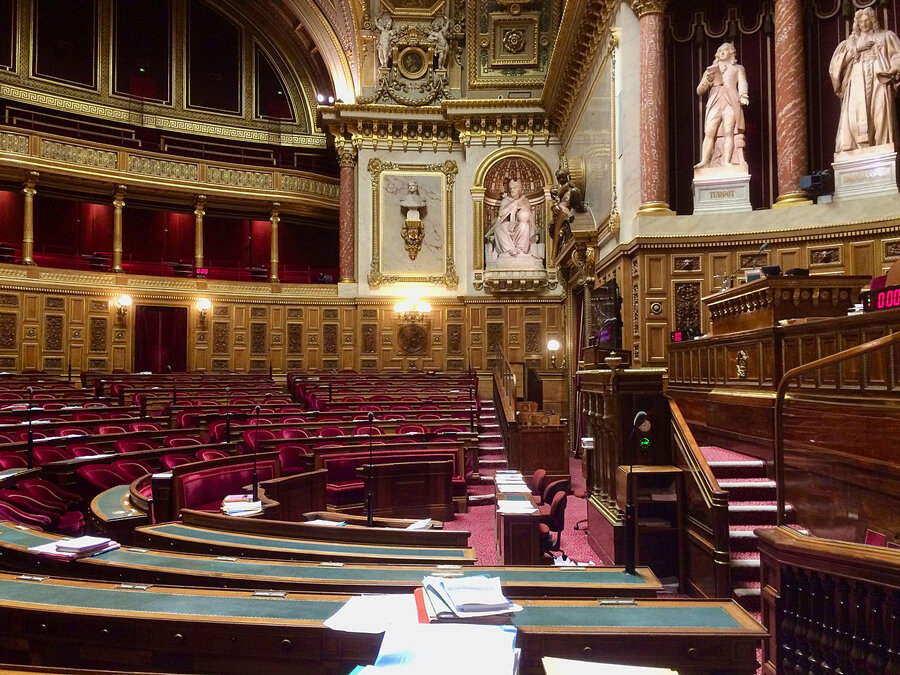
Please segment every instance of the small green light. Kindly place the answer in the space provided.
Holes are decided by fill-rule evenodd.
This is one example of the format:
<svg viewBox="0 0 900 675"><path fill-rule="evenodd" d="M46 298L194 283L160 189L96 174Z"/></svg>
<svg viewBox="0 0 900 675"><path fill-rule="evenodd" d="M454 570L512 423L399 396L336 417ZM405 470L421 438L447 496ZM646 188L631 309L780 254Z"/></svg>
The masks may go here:
<svg viewBox="0 0 900 675"><path fill-rule="evenodd" d="M640 447L643 448L649 448L651 444L650 438L648 437L641 437L639 443Z"/></svg>

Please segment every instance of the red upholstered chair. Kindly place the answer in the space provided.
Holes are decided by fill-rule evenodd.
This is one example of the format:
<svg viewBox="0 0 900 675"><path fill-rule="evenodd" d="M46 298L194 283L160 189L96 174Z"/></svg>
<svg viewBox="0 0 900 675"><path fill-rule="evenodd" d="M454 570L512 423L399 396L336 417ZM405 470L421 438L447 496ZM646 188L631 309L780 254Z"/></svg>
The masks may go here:
<svg viewBox="0 0 900 675"><path fill-rule="evenodd" d="M324 427L319 430L317 437L330 437L345 436L344 430L339 427Z"/></svg>
<svg viewBox="0 0 900 675"><path fill-rule="evenodd" d="M117 453L122 453L133 452L141 450L153 449L159 447L158 442L148 439L120 439L113 442L113 447Z"/></svg>
<svg viewBox="0 0 900 675"><path fill-rule="evenodd" d="M429 420L433 421L442 419L440 415L436 413L422 413L417 415L416 419L423 421Z"/></svg>
<svg viewBox="0 0 900 675"><path fill-rule="evenodd" d="M196 462L198 460L193 456L182 453L172 453L174 454L165 455L160 458L160 462L164 468L168 470L182 465Z"/></svg>
<svg viewBox="0 0 900 675"><path fill-rule="evenodd" d="M62 534L80 534L84 528L84 516L78 511L67 511L65 504L55 501L47 501L19 490L0 490L0 499L28 514L49 518L49 528Z"/></svg>
<svg viewBox="0 0 900 675"><path fill-rule="evenodd" d="M256 450L258 442L262 440L268 440L277 438L278 436L276 432L272 430L263 428L257 429L254 428L243 432L242 437L246 446L251 452Z"/></svg>
<svg viewBox="0 0 900 675"><path fill-rule="evenodd" d="M390 395L382 394L375 394L370 396L370 400L374 402L375 401L390 401L392 397Z"/></svg>
<svg viewBox="0 0 900 675"><path fill-rule="evenodd" d="M563 491L559 491L554 496L546 515L541 517L541 521L539 527L541 534L541 547L542 551L548 553L560 550L561 540L561 532L563 531L565 523L565 511L567 500L567 494ZM552 536L552 532L556 534L555 541Z"/></svg>
<svg viewBox="0 0 900 675"><path fill-rule="evenodd" d="M160 424L149 422L135 422L128 425L128 430L135 432L148 431L158 431L162 429L162 426Z"/></svg>
<svg viewBox="0 0 900 675"><path fill-rule="evenodd" d="M279 458L282 475L291 475L306 472L309 468L310 463L308 460L312 455L310 448L300 444L285 444L278 447Z"/></svg>
<svg viewBox="0 0 900 675"><path fill-rule="evenodd" d="M200 417L200 413L189 411L182 411L176 414L176 428L195 428L199 425Z"/></svg>
<svg viewBox="0 0 900 675"><path fill-rule="evenodd" d="M90 435L90 431L87 427L73 426L71 427L63 427L58 430L59 436L73 436L78 435L82 436L86 435Z"/></svg>
<svg viewBox="0 0 900 675"><path fill-rule="evenodd" d="M103 454L101 450L94 446L82 444L75 444L67 446L67 447L74 457L88 456L100 454Z"/></svg>
<svg viewBox="0 0 900 675"><path fill-rule="evenodd" d="M97 425L97 433L101 435L117 434L121 434L128 433L124 426L118 425Z"/></svg>
<svg viewBox="0 0 900 675"><path fill-rule="evenodd" d="M101 413L91 412L79 412L74 414L73 419L76 421L95 421L104 419L104 417Z"/></svg>
<svg viewBox="0 0 900 675"><path fill-rule="evenodd" d="M108 465L89 465L80 467L76 471L77 476L88 484L97 493L104 491L110 488L130 482L128 477L113 467Z"/></svg>
<svg viewBox="0 0 900 675"><path fill-rule="evenodd" d="M359 410L365 412L381 412L382 408L380 405L367 404L363 404L358 407Z"/></svg>
<svg viewBox="0 0 900 675"><path fill-rule="evenodd" d="M421 411L422 410L441 410L440 406L432 404L424 404L420 406Z"/></svg>
<svg viewBox="0 0 900 675"><path fill-rule="evenodd" d="M569 480L556 480L548 483L545 487L540 500L542 505L538 507L541 514L541 520L544 521L544 517L548 516L556 495L560 493L567 494L569 486Z"/></svg>
<svg viewBox="0 0 900 675"><path fill-rule="evenodd" d="M42 530L50 525L51 519L44 516L33 515L25 512L13 505L4 501L0 501L0 519L7 520L37 529Z"/></svg>
<svg viewBox="0 0 900 675"><path fill-rule="evenodd" d="M114 461L112 465L116 471L125 476L129 482L153 472L152 466L140 460L135 460L123 459Z"/></svg>
<svg viewBox="0 0 900 675"><path fill-rule="evenodd" d="M358 403L364 402L364 398L360 396L345 396L341 401L345 403L356 402L360 402Z"/></svg>
<svg viewBox="0 0 900 675"><path fill-rule="evenodd" d="M83 404L82 408L105 408L109 406L106 403L102 402L94 402L88 401Z"/></svg>
<svg viewBox="0 0 900 675"><path fill-rule="evenodd" d="M183 447L194 446L203 444L201 440L195 437L191 436L173 435L175 436L169 436L164 439L163 445L166 447Z"/></svg>
<svg viewBox="0 0 900 675"><path fill-rule="evenodd" d="M19 435L15 432L5 432L0 434L0 443L4 444L7 443L14 443L19 441Z"/></svg>
<svg viewBox="0 0 900 675"><path fill-rule="evenodd" d="M536 503L540 504L544 488L544 484L546 477L546 470L541 468L534 471L530 480L526 480L526 483L528 483Z"/></svg>
<svg viewBox="0 0 900 675"><path fill-rule="evenodd" d="M305 438L310 437L308 433L305 429L297 428L285 428L281 430L281 438L288 439L292 439Z"/></svg>
<svg viewBox="0 0 900 675"><path fill-rule="evenodd" d="M449 424L451 425L440 425L430 430L434 433L464 433L466 430L465 426L459 425Z"/></svg>
<svg viewBox="0 0 900 675"><path fill-rule="evenodd" d="M302 424L309 420L302 417L292 416L288 416L280 418L280 423L285 424Z"/></svg>
<svg viewBox="0 0 900 675"><path fill-rule="evenodd" d="M71 451L65 448L50 446L38 446L34 448L34 463L37 465L43 465L51 462L62 461L70 459L74 456Z"/></svg>
<svg viewBox="0 0 900 675"><path fill-rule="evenodd" d="M17 468L27 468L27 461L24 455L22 455L15 453L4 453L0 455L0 470L3 470Z"/></svg>
<svg viewBox="0 0 900 675"><path fill-rule="evenodd" d="M77 504L81 502L81 497L77 494L64 489L54 483L42 478L30 478L21 480L17 483L17 487L27 492L55 499L69 506Z"/></svg>
<svg viewBox="0 0 900 675"><path fill-rule="evenodd" d="M222 450L212 449L204 449L196 452L197 460L206 461L227 457L230 454Z"/></svg>
<svg viewBox="0 0 900 675"><path fill-rule="evenodd" d="M354 428L353 435L382 435L382 431L379 427L368 425L360 425Z"/></svg>
<svg viewBox="0 0 900 675"><path fill-rule="evenodd" d="M384 421L402 421L406 420L406 416L402 414L396 413L385 413L380 417Z"/></svg>
<svg viewBox="0 0 900 675"><path fill-rule="evenodd" d="M226 421L222 419L218 419L209 422L208 428L207 441L211 443L216 442L223 442L225 439L225 435Z"/></svg>

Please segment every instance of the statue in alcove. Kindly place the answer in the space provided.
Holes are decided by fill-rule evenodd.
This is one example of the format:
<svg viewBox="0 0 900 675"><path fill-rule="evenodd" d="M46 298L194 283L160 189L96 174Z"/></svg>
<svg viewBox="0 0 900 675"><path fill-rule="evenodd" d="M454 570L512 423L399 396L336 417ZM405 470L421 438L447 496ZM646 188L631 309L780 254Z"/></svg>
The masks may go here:
<svg viewBox="0 0 900 675"><path fill-rule="evenodd" d="M495 221L485 235L486 247L486 257L488 261L497 261L503 267L542 268L542 257L537 248L538 238L535 225L535 216L528 198L523 191L523 183L515 177L507 179L507 191L503 193Z"/></svg>
<svg viewBox="0 0 900 675"><path fill-rule="evenodd" d="M696 92L700 97L708 93L701 160L694 168L742 166L746 170L744 155L744 136L745 126L743 106L749 105L748 84L744 67L737 63L736 51L733 43L725 42L717 49L715 62L705 70Z"/></svg>

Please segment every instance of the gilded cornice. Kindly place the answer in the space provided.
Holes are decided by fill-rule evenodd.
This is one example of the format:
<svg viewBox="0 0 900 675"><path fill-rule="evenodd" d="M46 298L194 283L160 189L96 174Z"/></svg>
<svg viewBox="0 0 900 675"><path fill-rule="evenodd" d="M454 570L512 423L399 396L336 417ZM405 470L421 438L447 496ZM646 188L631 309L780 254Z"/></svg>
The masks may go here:
<svg viewBox="0 0 900 675"><path fill-rule="evenodd" d="M561 27L552 56L545 88L541 101L555 128L561 130L565 127L586 78L600 52L600 48L606 39L613 19L619 4L619 0L582 0L578 2L567 2L565 8ZM609 42L609 48L614 49L616 45Z"/></svg>

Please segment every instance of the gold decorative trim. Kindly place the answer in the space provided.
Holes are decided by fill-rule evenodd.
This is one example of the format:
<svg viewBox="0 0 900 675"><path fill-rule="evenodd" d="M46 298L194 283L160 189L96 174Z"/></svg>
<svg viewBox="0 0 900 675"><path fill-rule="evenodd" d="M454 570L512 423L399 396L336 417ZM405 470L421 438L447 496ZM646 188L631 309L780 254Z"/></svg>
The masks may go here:
<svg viewBox="0 0 900 675"><path fill-rule="evenodd" d="M207 181L214 184L225 185L244 188L269 189L274 189L274 175L270 172L266 172L254 171L215 166L209 166L207 172Z"/></svg>
<svg viewBox="0 0 900 675"><path fill-rule="evenodd" d="M29 154L29 138L27 135L7 132L0 132L0 152L5 152L25 155Z"/></svg>
<svg viewBox="0 0 900 675"><path fill-rule="evenodd" d="M459 278L455 268L453 206L455 180L458 173L458 164L452 160L430 164L414 164L383 162L376 158L371 158L367 167L372 181L372 257L370 271L367 278L369 285L375 289L385 284L404 283L431 283L444 285L448 288L458 287ZM445 255L443 275L408 275L402 274L386 275L381 272L380 201L381 179L385 171L410 171L439 173L443 175L446 191L444 197Z"/></svg>
<svg viewBox="0 0 900 675"><path fill-rule="evenodd" d="M639 19L646 15L654 13L664 13L668 4L668 0L631 0L632 8Z"/></svg>
<svg viewBox="0 0 900 675"><path fill-rule="evenodd" d="M93 147L56 141L48 139L41 139L39 147L40 156L47 159L85 166L116 170L118 163L118 152L102 150Z"/></svg>
<svg viewBox="0 0 900 675"><path fill-rule="evenodd" d="M199 164L159 159L141 155L128 154L128 171L132 173L188 181L199 181Z"/></svg>

